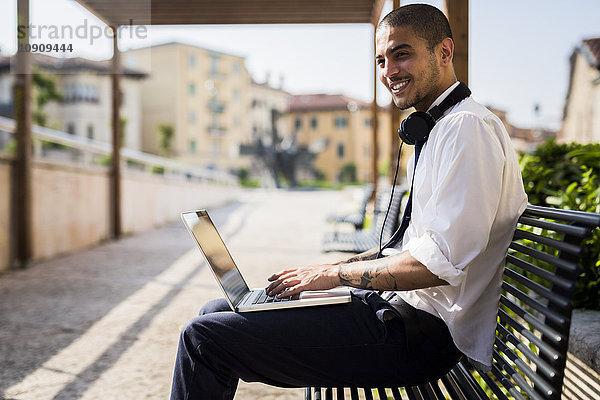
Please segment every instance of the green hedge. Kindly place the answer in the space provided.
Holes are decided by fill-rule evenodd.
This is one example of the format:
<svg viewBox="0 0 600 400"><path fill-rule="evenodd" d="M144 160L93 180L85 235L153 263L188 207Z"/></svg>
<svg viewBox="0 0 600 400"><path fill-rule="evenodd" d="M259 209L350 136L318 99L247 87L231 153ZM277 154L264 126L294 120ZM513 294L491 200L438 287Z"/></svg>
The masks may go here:
<svg viewBox="0 0 600 400"><path fill-rule="evenodd" d="M520 163L525 187L530 204L591 212L600 213L600 144L557 144L553 139L540 146L532 153L520 155ZM575 295L575 307L600 310L600 229L596 229L593 233L591 238L586 241L582 264L583 270Z"/></svg>

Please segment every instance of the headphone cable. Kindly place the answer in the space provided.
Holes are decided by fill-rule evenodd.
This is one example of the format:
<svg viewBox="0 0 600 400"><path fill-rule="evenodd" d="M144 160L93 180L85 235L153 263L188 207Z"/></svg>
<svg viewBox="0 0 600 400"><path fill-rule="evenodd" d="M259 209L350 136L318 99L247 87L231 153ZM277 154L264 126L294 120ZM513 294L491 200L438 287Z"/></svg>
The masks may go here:
<svg viewBox="0 0 600 400"><path fill-rule="evenodd" d="M383 252L382 246L383 234L388 216L393 200L397 177L398 173L402 147L404 143L402 140L399 149L397 158L397 162L395 171L392 185L390 198L384 220L381 230L379 240L379 252L376 258L380 258L382 255L382 250Z"/></svg>

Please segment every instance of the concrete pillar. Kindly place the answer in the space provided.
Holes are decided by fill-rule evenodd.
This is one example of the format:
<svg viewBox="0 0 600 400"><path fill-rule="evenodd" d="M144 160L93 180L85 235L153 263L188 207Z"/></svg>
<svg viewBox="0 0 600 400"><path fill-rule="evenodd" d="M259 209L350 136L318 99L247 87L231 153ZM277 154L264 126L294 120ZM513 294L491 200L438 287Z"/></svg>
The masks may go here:
<svg viewBox="0 0 600 400"><path fill-rule="evenodd" d="M374 200L377 192L378 170L377 164L378 160L378 114L377 93L378 71L378 65L373 61L373 92L371 126L372 130L372 183L374 188L373 195ZM374 29L373 36L373 60L375 60L376 50L376 21L373 25Z"/></svg>
<svg viewBox="0 0 600 400"><path fill-rule="evenodd" d="M400 144L400 140L398 134L398 129L400 125L401 112L399 108L395 104L392 99L390 106L391 111L390 115L391 121L390 127L391 131L390 140L390 154L389 152L390 166L388 172L390 179L390 183L393 178L395 167L395 162L398 155L398 151ZM393 9L396 9L400 7L400 0L393 0Z"/></svg>
<svg viewBox="0 0 600 400"><path fill-rule="evenodd" d="M468 63L469 41L469 0L445 0L445 13L449 21L453 33L455 46L454 57L454 63L457 79L462 82L468 84Z"/></svg>

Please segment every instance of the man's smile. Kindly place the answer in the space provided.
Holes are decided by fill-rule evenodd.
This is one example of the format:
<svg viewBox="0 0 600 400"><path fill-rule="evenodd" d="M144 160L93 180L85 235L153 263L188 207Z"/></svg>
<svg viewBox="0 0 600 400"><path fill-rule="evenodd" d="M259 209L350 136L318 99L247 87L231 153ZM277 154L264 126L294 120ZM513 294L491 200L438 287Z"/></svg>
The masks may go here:
<svg viewBox="0 0 600 400"><path fill-rule="evenodd" d="M404 79L402 80L395 81L393 82L389 82L389 86L390 90L393 95L397 95L404 91L410 81L410 79Z"/></svg>

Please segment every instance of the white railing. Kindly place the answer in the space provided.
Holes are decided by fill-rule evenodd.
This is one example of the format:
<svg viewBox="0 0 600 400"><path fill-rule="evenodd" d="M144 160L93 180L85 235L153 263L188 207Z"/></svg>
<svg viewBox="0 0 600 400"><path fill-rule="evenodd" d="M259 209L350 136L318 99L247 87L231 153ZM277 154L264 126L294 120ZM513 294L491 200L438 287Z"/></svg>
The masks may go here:
<svg viewBox="0 0 600 400"><path fill-rule="evenodd" d="M128 148L121 148L120 155L129 169L159 172L168 175L181 175L191 179L198 179L236 185L238 181L236 176L224 171L212 170L189 164ZM67 148L70 152L71 159L75 159L86 164L102 164L99 158L104 156L104 165L112 153L112 145L107 143L74 135L64 132L34 125L32 130L34 145L34 156L38 158L49 158L52 151L44 150L42 141L58 144ZM0 117L0 130L14 136L16 123L13 119Z"/></svg>

